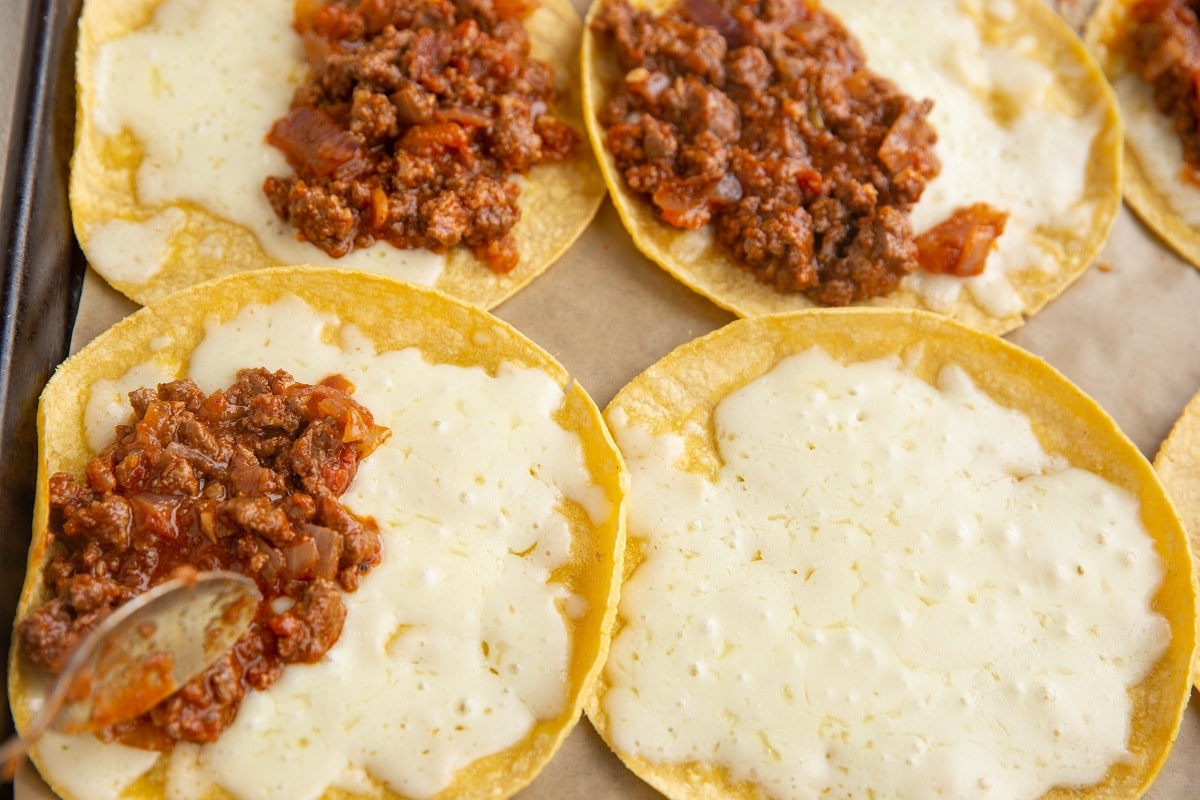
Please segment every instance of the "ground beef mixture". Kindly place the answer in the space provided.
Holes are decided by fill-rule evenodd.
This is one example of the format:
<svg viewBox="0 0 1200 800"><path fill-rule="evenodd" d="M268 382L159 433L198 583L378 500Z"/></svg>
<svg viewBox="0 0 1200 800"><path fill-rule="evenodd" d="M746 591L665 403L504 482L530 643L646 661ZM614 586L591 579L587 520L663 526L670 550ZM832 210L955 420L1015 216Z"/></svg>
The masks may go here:
<svg viewBox="0 0 1200 800"><path fill-rule="evenodd" d="M592 29L611 44L624 77L599 113L607 144L630 191L651 200L664 222L692 230L713 223L718 240L761 281L783 292L803 292L817 304L838 305L891 292L902 277L919 267L918 250L908 213L941 166L934 152L936 133L926 119L933 103L915 100L867 68L861 48L835 17L802 0L681 0L661 16L633 8L624 0L605 0ZM949 240L945 229L923 258L942 272L961 274L966 267L938 245ZM996 220L964 209L956 226L980 241ZM962 239L950 243L964 250Z"/></svg>
<svg viewBox="0 0 1200 800"><path fill-rule="evenodd" d="M1152 87L1156 107L1170 119L1174 130L1182 145L1185 164L1183 174L1185 179L1200 186L1200 62L1200 0L1141 0L1131 6L1127 53L1133 70Z"/></svg>
<svg viewBox="0 0 1200 800"><path fill-rule="evenodd" d="M102 738L150 749L169 749L175 741L212 742L233 720L248 688L263 689L279 678L286 663L316 661L338 640L346 612L341 593L355 591L363 575L380 562L381 544L374 521L353 515L337 499L350 486L359 462L390 434L351 396L354 387L338 375L312 386L294 381L286 372L244 369L230 388L207 396L189 379L132 391L133 418L117 429L117 439L88 464L84 483L67 473L53 474L49 486L53 556L45 569L45 582L54 596L18 626L25 653L36 667L55 674L63 668L81 638L121 603L170 577L179 568L234 570L253 577L263 596L255 621L230 652L142 717L105 729Z"/></svg>
<svg viewBox="0 0 1200 800"><path fill-rule="evenodd" d="M528 172L535 165L565 160L575 154L580 136L551 112L558 96L552 67L530 57L530 43L521 19L530 10L523 0L303 0L297 4L296 28L303 39L311 69L305 83L296 90L289 114L275 123L267 140L285 154L294 174L267 178L263 188L277 214L296 228L299 236L337 257L381 239L401 248L426 248L440 253L462 243L498 273L509 272L520 258L511 230L520 217L518 186L508 177Z"/></svg>

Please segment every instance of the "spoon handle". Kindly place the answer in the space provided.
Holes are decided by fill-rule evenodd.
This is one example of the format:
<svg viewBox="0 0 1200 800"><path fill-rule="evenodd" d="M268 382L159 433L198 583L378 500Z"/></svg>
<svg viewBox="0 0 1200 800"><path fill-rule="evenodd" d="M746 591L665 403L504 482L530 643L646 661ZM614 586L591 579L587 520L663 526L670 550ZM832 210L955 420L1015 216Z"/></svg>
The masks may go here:
<svg viewBox="0 0 1200 800"><path fill-rule="evenodd" d="M60 711L68 695L69 688L64 681L59 680L55 683L42 706L31 721L24 733L12 733L0 746L0 783L9 783L13 781L16 773L24 759L30 746L39 739L48 728Z"/></svg>
<svg viewBox="0 0 1200 800"><path fill-rule="evenodd" d="M26 753L27 746L25 741L19 734L13 734L0 745L0 783L9 783L13 781Z"/></svg>

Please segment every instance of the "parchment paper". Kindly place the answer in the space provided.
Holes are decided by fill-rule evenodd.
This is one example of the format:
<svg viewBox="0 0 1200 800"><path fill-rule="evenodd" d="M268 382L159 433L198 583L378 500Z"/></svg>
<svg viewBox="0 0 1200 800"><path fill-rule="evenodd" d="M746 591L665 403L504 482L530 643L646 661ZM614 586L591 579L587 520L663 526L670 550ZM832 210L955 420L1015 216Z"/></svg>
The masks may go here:
<svg viewBox="0 0 1200 800"><path fill-rule="evenodd" d="M1183 407L1200 386L1200 355L1192 344L1200 337L1200 272L1163 249L1127 210L1122 210L1101 258L1072 288L1007 338L1047 360L1106 408L1147 457L1151 458ZM592 226L557 266L495 311L557 358L602 408L627 381L678 345L731 321L733 316L687 289L636 252L611 205L606 202ZM521 800L646 800L660 796L627 771L583 719L542 775L517 797ZM1200 693L1194 693L1174 750L1161 776L1145 797L1149 800L1197 800L1200 796ZM74 350L137 307L89 273L72 346ZM53 796L28 768L18 782L16 800L48 800Z"/></svg>
<svg viewBox="0 0 1200 800"><path fill-rule="evenodd" d="M1008 339L1047 360L1101 404L1147 457L1151 459L1188 399L1200 388L1200 354L1193 344L1200 336L1200 272L1163 248L1126 209L1122 211L1100 260L1075 284ZM637 253L607 201L592 226L556 266L494 312L553 354L602 407L629 380L678 345L731 321L734 317L689 290ZM634 777L607 748L584 719L549 766L518 799L647 800L661 796ZM1194 693L1174 749L1161 776L1145 797L1151 800L1197 800L1200 796L1200 693ZM89 273L72 346L74 350L137 307ZM16 800L46 800L53 796L27 764L17 781Z"/></svg>

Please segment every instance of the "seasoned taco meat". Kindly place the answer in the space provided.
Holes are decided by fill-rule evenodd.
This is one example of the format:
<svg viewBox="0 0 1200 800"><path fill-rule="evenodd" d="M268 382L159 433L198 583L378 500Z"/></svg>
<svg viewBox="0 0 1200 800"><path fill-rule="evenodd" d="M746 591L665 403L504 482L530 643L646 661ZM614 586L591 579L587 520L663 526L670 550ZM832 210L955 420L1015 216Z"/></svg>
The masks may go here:
<svg viewBox="0 0 1200 800"><path fill-rule="evenodd" d="M167 749L177 740L212 742L233 720L247 688L263 689L277 679L287 663L317 661L337 641L346 612L340 593L354 591L363 575L381 561L381 544L374 521L354 516L337 498L350 486L360 460L386 439L390 431L374 424L371 412L351 398L354 386L338 375L315 385L296 382L285 371L242 370L231 387L207 396L188 378L130 393L134 417L88 465L84 482L64 472L52 475L49 483L51 558L44 570L45 583L53 598L18 625L24 653L35 666L52 674L61 671L81 638L120 604L186 568L234 570L254 578L263 596L255 621L231 651L143 717L105 729L102 737L152 749Z"/></svg>
<svg viewBox="0 0 1200 800"><path fill-rule="evenodd" d="M523 0L334 0L326 4L310 0L297 4L296 27L303 40L311 69L305 83L296 90L290 112L273 125L267 140L285 154L294 174L268 177L263 188L277 214L296 228L298 235L336 258L381 239L401 248L427 248L440 253L462 243L498 273L510 272L520 258L511 230L520 217L518 185L509 179L539 164L565 160L576 152L579 136L551 111L558 97L553 68L530 57L530 42L521 19L530 9Z"/></svg>
<svg viewBox="0 0 1200 800"><path fill-rule="evenodd" d="M869 71L859 45L837 19L810 3L787 0L681 0L661 16L632 8L626 0L604 0L593 30L611 44L624 77L599 113L608 146L629 189L653 203L664 222L692 230L713 223L718 240L758 279L783 292L802 292L819 304L838 305L891 292L902 277L918 268L918 253L908 212L941 167L934 150L937 134L926 119L933 103L908 97L891 82Z"/></svg>
<svg viewBox="0 0 1200 800"><path fill-rule="evenodd" d="M1200 186L1200 96L1197 89L1200 84L1200 3L1195 0L1140 0L1131 6L1127 53L1134 71L1152 87L1155 104L1161 113L1170 118L1172 126L1183 148L1185 178Z"/></svg>

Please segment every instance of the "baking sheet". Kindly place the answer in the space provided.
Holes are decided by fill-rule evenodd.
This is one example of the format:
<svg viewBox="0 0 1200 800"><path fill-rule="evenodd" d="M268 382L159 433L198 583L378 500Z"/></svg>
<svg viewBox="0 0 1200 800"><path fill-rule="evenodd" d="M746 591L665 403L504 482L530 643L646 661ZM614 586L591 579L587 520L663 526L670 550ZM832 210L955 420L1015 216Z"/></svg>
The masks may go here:
<svg viewBox="0 0 1200 800"><path fill-rule="evenodd" d="M1006 337L1047 360L1105 407L1148 459L1152 457L1189 397L1200 388L1200 354L1193 345L1200 337L1200 272L1164 249L1127 210L1122 210L1101 259L1074 285L1025 326ZM602 407L624 383L678 345L733 320L732 315L690 291L641 256L625 234L611 205L606 202L593 225L556 266L494 312L552 353ZM625 770L583 719L541 777L518 796L520 800L544 800L579 797L594 800L641 800L660 796ZM1151 800L1194 800L1200 796L1200 694L1194 692L1176 745L1158 781L1145 796ZM85 279L79 317L71 344L73 351L136 307L89 272ZM18 778L16 798L38 800L53 797L28 766Z"/></svg>
<svg viewBox="0 0 1200 800"><path fill-rule="evenodd" d="M84 269L83 259L72 235L66 196L67 165L73 140L72 98L74 26L79 0L22 0L0 3L0 143L6 156L0 163L0 359L0 621L0 652L7 654L20 584L23 576L32 515L37 453L35 422L37 398L46 380L67 349ZM0 687L0 736L12 732L5 685ZM12 797L10 786L0 785L0 798Z"/></svg>

